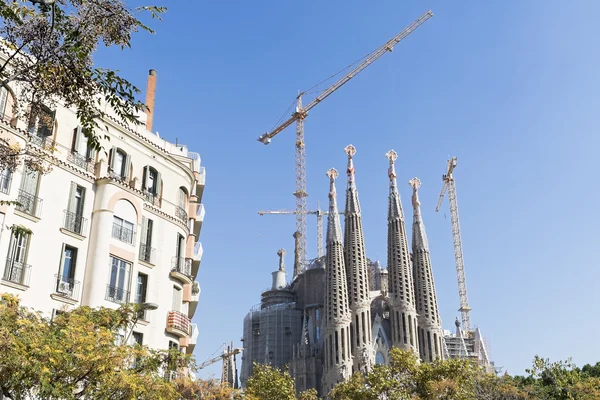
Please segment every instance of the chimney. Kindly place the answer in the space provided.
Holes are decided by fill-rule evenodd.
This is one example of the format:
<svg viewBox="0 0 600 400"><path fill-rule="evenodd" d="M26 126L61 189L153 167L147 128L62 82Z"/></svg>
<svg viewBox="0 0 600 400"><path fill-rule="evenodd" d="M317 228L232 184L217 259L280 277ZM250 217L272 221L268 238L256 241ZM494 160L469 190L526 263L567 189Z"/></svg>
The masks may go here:
<svg viewBox="0 0 600 400"><path fill-rule="evenodd" d="M153 69L149 70L147 85L146 96L146 102L145 100L147 118L146 121L146 129L152 133L154 110L155 103L156 85L156 78L157 72Z"/></svg>

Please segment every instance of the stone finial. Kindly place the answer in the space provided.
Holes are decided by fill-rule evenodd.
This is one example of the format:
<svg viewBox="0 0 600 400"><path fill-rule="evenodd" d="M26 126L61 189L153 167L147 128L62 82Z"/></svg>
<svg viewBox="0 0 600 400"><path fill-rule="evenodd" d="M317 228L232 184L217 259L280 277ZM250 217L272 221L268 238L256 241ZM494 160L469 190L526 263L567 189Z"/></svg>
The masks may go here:
<svg viewBox="0 0 600 400"><path fill-rule="evenodd" d="M388 171L388 175L391 181L396 178L395 166L394 164L396 160L398 157L397 153L393 150L391 150L386 153L386 157L389 161L390 165Z"/></svg>
<svg viewBox="0 0 600 400"><path fill-rule="evenodd" d="M335 181L339 175L338 171L334 168L332 168L327 171L327 176L329 177L330 181L330 190L329 195L330 199L336 196Z"/></svg>
<svg viewBox="0 0 600 400"><path fill-rule="evenodd" d="M285 249L282 248L278 250L277 254L279 257L279 271L280 271L284 272L285 270L284 258L286 254L286 253Z"/></svg>
<svg viewBox="0 0 600 400"><path fill-rule="evenodd" d="M353 161L353 157L356 153L356 148L351 144L347 145L344 150L348 157L348 163L347 172L349 180L352 180L354 175L355 170L354 168Z"/></svg>
<svg viewBox="0 0 600 400"><path fill-rule="evenodd" d="M409 181L409 185L413 188L413 194L412 199L413 207L416 208L420 206L420 202L418 196L418 191L421 185L421 181L416 177Z"/></svg>

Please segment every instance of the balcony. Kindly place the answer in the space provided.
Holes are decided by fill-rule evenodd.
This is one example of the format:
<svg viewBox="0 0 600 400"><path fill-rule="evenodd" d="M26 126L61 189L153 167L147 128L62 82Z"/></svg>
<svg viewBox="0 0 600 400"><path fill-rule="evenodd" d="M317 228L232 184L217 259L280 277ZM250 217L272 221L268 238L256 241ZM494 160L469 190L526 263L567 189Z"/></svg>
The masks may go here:
<svg viewBox="0 0 600 400"><path fill-rule="evenodd" d="M6 260L5 269L2 280L4 281L13 283L19 285L28 287L29 285L30 274L31 266L13 259L7 258Z"/></svg>
<svg viewBox="0 0 600 400"><path fill-rule="evenodd" d="M50 136L40 136L33 134L30 137L30 143L40 148L48 150L53 148L55 144L54 140L51 139Z"/></svg>
<svg viewBox="0 0 600 400"><path fill-rule="evenodd" d="M129 244L133 244L135 234L133 230L117 223L113 221L112 237L117 239L125 243Z"/></svg>
<svg viewBox="0 0 600 400"><path fill-rule="evenodd" d="M199 283L195 280L192 285L191 296L190 301L188 304L188 316L191 320L195 314L196 310L199 300L200 292L201 292Z"/></svg>
<svg viewBox="0 0 600 400"><path fill-rule="evenodd" d="M41 214L42 204L43 203L42 199L32 194L26 192L22 190L19 190L17 200L19 204L16 208L17 210L35 217L39 218Z"/></svg>
<svg viewBox="0 0 600 400"><path fill-rule="evenodd" d="M85 232L87 231L87 219L80 215L76 213L71 212L67 210L64 210L64 215L63 228L73 233L77 234L81 236L85 236Z"/></svg>
<svg viewBox="0 0 600 400"><path fill-rule="evenodd" d="M194 277L197 276L197 275L202 257L203 253L203 248L202 243L198 241L198 242L195 243L194 249L192 257L192 273Z"/></svg>
<svg viewBox="0 0 600 400"><path fill-rule="evenodd" d="M167 325L166 329L168 333L171 333L181 338L186 337L190 334L190 319L184 314L178 311L169 311L167 318Z"/></svg>
<svg viewBox="0 0 600 400"><path fill-rule="evenodd" d="M175 214L177 218L186 223L187 223L188 219L188 215L187 213L182 207L176 206L175 210Z"/></svg>
<svg viewBox="0 0 600 400"><path fill-rule="evenodd" d="M181 281L184 283L192 284L192 264L191 260L181 257L173 257L172 262L172 266L170 276Z"/></svg>
<svg viewBox="0 0 600 400"><path fill-rule="evenodd" d="M75 151L70 151L67 156L67 161L87 171L87 172L94 173L94 164L92 159L83 155L82 155Z"/></svg>
<svg viewBox="0 0 600 400"><path fill-rule="evenodd" d="M12 172L3 171L1 172L0 173L0 193L9 194L12 178Z"/></svg>
<svg viewBox="0 0 600 400"><path fill-rule="evenodd" d="M105 300L120 304L126 304L129 300L129 291L122 288L107 285L106 297Z"/></svg>
<svg viewBox="0 0 600 400"><path fill-rule="evenodd" d="M160 207L160 199L159 195L146 190L144 190L143 195L145 200L149 203L157 207Z"/></svg>
<svg viewBox="0 0 600 400"><path fill-rule="evenodd" d="M77 300L79 299L80 282L76 280L64 277L60 275L56 274L55 277L56 286L55 284L54 294L68 299Z"/></svg>
<svg viewBox="0 0 600 400"><path fill-rule="evenodd" d="M145 244L140 244L139 255L139 260L147 263L153 265L155 264L155 249Z"/></svg>
<svg viewBox="0 0 600 400"><path fill-rule="evenodd" d="M191 331L190 336L188 340L186 351L187 354L193 354L193 352L197 343L197 340L199 333L197 324L193 323L190 324L191 328Z"/></svg>

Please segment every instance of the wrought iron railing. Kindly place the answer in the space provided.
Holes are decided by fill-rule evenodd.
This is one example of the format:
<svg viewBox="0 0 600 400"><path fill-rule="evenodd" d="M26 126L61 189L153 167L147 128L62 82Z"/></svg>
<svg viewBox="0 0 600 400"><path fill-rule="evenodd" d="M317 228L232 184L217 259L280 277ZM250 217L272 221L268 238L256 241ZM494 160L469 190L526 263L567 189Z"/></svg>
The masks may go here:
<svg viewBox="0 0 600 400"><path fill-rule="evenodd" d="M122 288L107 285L106 300L121 304L127 303L129 298L129 291Z"/></svg>
<svg viewBox="0 0 600 400"><path fill-rule="evenodd" d="M168 328L173 328L185 332L186 336L190 334L190 320L188 316L178 311L169 311L168 315L167 324Z"/></svg>
<svg viewBox="0 0 600 400"><path fill-rule="evenodd" d="M139 253L139 260L152 264L156 263L155 262L155 249L151 247L148 245L142 243L140 244Z"/></svg>
<svg viewBox="0 0 600 400"><path fill-rule="evenodd" d="M77 300L79 296L80 285L79 281L56 274L55 276L56 280L56 284L54 293L58 295L66 297L72 299Z"/></svg>
<svg viewBox="0 0 600 400"><path fill-rule="evenodd" d="M92 159L83 155L82 155L75 151L70 151L67 156L67 160L73 164L91 173L95 172L94 171L94 164Z"/></svg>
<svg viewBox="0 0 600 400"><path fill-rule="evenodd" d="M42 199L32 194L26 192L22 190L19 190L17 201L20 204L16 206L16 209L20 211L39 218L41 213L42 203Z"/></svg>
<svg viewBox="0 0 600 400"><path fill-rule="evenodd" d="M125 177L119 172L109 169L109 176L116 180L123 181L125 180Z"/></svg>
<svg viewBox="0 0 600 400"><path fill-rule="evenodd" d="M54 140L51 139L50 136L39 136L34 134L30 136L30 143L31 143L38 147L45 149L50 149L55 146L54 145Z"/></svg>
<svg viewBox="0 0 600 400"><path fill-rule="evenodd" d="M0 192L5 194L9 194L10 190L10 187L12 179L12 173L8 172L7 174L2 173L0 176Z"/></svg>
<svg viewBox="0 0 600 400"><path fill-rule="evenodd" d="M159 195L151 192L147 190L143 190L145 200L151 204L155 206L160 207L160 199Z"/></svg>
<svg viewBox="0 0 600 400"><path fill-rule="evenodd" d="M31 266L22 262L9 258L6 259L4 274L2 280L19 284L24 286L28 286L29 284Z"/></svg>
<svg viewBox="0 0 600 400"><path fill-rule="evenodd" d="M173 257L172 262L172 271L181 273L182 274L189 276L191 276L191 261L192 260L181 257Z"/></svg>
<svg viewBox="0 0 600 400"><path fill-rule="evenodd" d="M64 210L64 220L63 227L69 231L76 233L80 235L85 236L85 232L87 231L87 219L79 214L71 212L67 210Z"/></svg>
<svg viewBox="0 0 600 400"><path fill-rule="evenodd" d="M133 244L134 236L134 231L131 229L123 226L117 223L113 223L112 233L112 237L129 244Z"/></svg>
<svg viewBox="0 0 600 400"><path fill-rule="evenodd" d="M184 222L187 222L188 220L188 215L187 213L182 207L176 206L175 211L176 217Z"/></svg>

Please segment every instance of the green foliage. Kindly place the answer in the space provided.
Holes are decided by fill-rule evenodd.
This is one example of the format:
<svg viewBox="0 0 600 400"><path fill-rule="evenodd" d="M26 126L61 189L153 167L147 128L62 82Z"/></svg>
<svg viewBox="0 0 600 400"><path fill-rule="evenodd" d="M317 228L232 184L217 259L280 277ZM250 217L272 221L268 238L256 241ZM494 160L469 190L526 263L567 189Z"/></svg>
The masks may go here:
<svg viewBox="0 0 600 400"><path fill-rule="evenodd" d="M293 379L287 371L283 372L269 365L260 364L254 363L252 376L248 379L247 386L245 390L245 400L295 400L296 396Z"/></svg>
<svg viewBox="0 0 600 400"><path fill-rule="evenodd" d="M192 369L196 366L189 357L175 350L166 351L150 349L139 345L131 346L116 339L120 335L125 335L132 329L137 313L136 307L124 306L118 309L79 307L70 312L61 313L50 320L20 305L18 299L5 293L0 300L0 390L6 398L16 400L31 398L56 399L78 399L82 398L107 399L181 399L178 388L190 384L186 377L173 382L165 379L165 371Z"/></svg>

